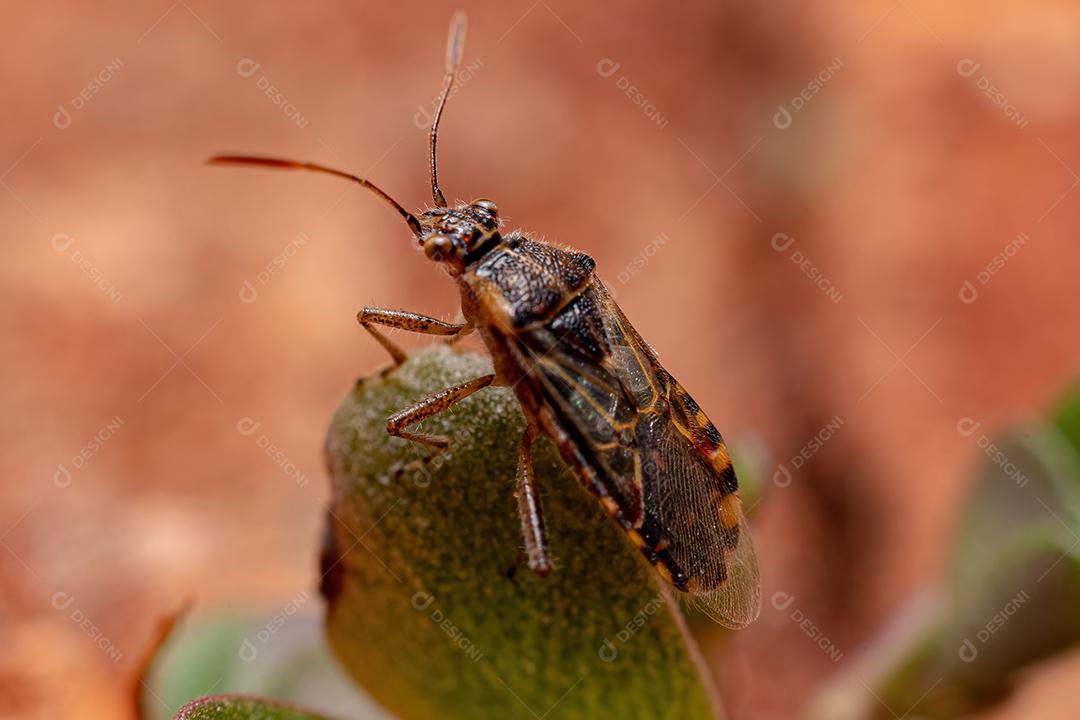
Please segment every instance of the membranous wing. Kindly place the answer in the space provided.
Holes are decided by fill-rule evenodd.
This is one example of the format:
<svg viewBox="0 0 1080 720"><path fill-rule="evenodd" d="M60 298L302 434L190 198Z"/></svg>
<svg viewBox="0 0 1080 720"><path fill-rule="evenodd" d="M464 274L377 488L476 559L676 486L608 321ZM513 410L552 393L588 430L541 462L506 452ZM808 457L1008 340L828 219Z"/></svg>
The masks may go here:
<svg viewBox="0 0 1080 720"><path fill-rule="evenodd" d="M554 435L565 459L577 468L582 479L665 579L690 596L713 620L730 627L743 627L757 617L760 604L759 578L755 554L737 493L737 483L724 442L714 426L684 389L666 372L597 279L550 321L517 334L514 353L540 392L559 429Z"/></svg>

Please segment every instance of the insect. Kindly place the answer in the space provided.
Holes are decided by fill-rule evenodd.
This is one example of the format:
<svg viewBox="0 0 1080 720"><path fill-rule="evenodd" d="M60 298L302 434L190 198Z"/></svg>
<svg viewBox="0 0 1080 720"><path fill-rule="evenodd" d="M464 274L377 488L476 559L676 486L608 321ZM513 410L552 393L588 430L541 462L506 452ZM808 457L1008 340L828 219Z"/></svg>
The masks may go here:
<svg viewBox="0 0 1080 720"><path fill-rule="evenodd" d="M216 156L210 162L329 173L354 181L379 196L402 216L427 258L443 267L459 288L464 322L456 325L407 311L366 307L358 313L359 324L388 351L397 367L407 355L377 328L385 327L454 339L476 331L492 357L493 372L438 392L389 417L388 433L441 450L449 439L408 429L488 386L511 386L527 419L519 450L516 496L529 567L543 577L553 569L532 459L532 445L540 433L553 440L565 461L663 578L719 623L735 628L750 624L759 614L760 594L757 562L739 498L737 481L724 440L694 400L662 366L648 344L639 336L594 271L595 261L585 254L549 244L519 231L504 232L496 204L487 198L449 206L439 186L436 150L439 121L462 59L466 20L460 12L451 20L444 81L430 130L430 175L433 206L414 215L367 179L314 163L244 155Z"/></svg>

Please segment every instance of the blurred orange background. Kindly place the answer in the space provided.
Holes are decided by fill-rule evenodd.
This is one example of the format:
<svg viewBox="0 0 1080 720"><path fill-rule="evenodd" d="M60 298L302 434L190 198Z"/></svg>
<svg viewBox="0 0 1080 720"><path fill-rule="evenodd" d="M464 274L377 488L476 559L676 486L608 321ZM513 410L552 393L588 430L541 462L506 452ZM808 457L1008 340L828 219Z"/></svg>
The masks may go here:
<svg viewBox="0 0 1080 720"><path fill-rule="evenodd" d="M202 605L273 609L317 581L316 553L327 489L321 443L332 412L355 379L386 362L382 351L355 323L362 305L400 307L452 320L457 314L455 287L416 251L401 220L365 192L331 178L208 168L203 159L218 150L269 153L319 161L369 176L409 208L427 203L426 120L441 80L447 20L460 5L471 17L462 85L447 109L440 139L441 180L448 198L494 197L510 224L590 253L631 320L733 444L763 447L767 481L784 464L791 480L770 486L754 520L766 596L787 591L850 661L880 625L939 573L979 449L955 428L961 417L980 421L986 432L1036 416L1080 371L1076 278L1080 172L1080 6L1059 2L775 2L578 4L557 0L454 4L161 2L18 3L5 6L2 86L7 130L0 137L0 220L6 240L0 282L6 293L0 513L0 716L33 718L125 716L132 673L161 616L190 594ZM761 620L723 646L706 647L732 718L789 718L837 667L786 614L766 603ZM1066 717L1061 698L1077 699L1078 657L1041 667L992 718ZM840 420L837 432L796 471L791 461L821 429ZM57 605L79 609L115 650L107 653ZM281 454L273 458L236 426L255 421ZM428 341L399 334L409 348Z"/></svg>

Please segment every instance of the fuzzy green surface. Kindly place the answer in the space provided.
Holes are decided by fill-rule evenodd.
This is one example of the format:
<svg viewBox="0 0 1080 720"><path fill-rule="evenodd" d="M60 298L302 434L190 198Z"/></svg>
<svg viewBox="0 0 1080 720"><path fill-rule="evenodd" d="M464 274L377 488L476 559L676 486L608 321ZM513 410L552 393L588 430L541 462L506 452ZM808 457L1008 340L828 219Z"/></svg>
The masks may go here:
<svg viewBox="0 0 1080 720"><path fill-rule="evenodd" d="M488 359L437 347L412 355L406 364L386 376L367 379L345 398L333 421L326 446L333 489L323 585L329 600L327 627L330 641L345 666L370 694L402 720L451 719L655 719L688 720L713 717L709 692L677 616L663 597L658 576L563 463L546 439L535 444L536 472L556 567L548 578L536 577L523 562L511 573L523 541L514 498L518 444L524 420L510 388L488 388L422 424L419 431L449 435L451 448L435 460L424 463L432 451L386 434L386 417L432 392L491 371Z"/></svg>
<svg viewBox="0 0 1080 720"><path fill-rule="evenodd" d="M176 720L332 720L326 716L312 714L304 710L281 703L252 697L236 696L217 696L200 699L184 707L176 717Z"/></svg>

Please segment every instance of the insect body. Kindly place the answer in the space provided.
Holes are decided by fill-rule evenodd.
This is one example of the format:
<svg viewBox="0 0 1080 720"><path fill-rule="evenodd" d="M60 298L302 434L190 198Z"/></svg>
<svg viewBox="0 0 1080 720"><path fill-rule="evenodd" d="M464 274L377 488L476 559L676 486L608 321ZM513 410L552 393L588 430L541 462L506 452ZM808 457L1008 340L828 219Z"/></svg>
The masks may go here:
<svg viewBox="0 0 1080 720"><path fill-rule="evenodd" d="M757 566L730 458L720 434L691 397L663 367L626 318L595 273L592 257L537 240L517 231L502 234L497 205L488 199L448 206L438 185L435 157L438 122L461 59L465 23L460 13L451 24L446 76L431 130L431 175L434 206L414 216L368 180L312 163L247 156L218 156L212 162L312 170L346 177L375 192L403 216L427 257L443 267L459 287L464 323L452 324L406 311L364 307L357 318L400 366L406 355L376 328L380 326L454 338L477 331L493 359L494 372L441 391L388 418L389 433L437 448L447 447L448 439L407 429L489 385L512 386L527 420L520 447L517 496L529 566L542 576L552 567L532 461L532 446L537 433L550 437L570 467L660 574L719 623L740 628L758 617L760 598Z"/></svg>

